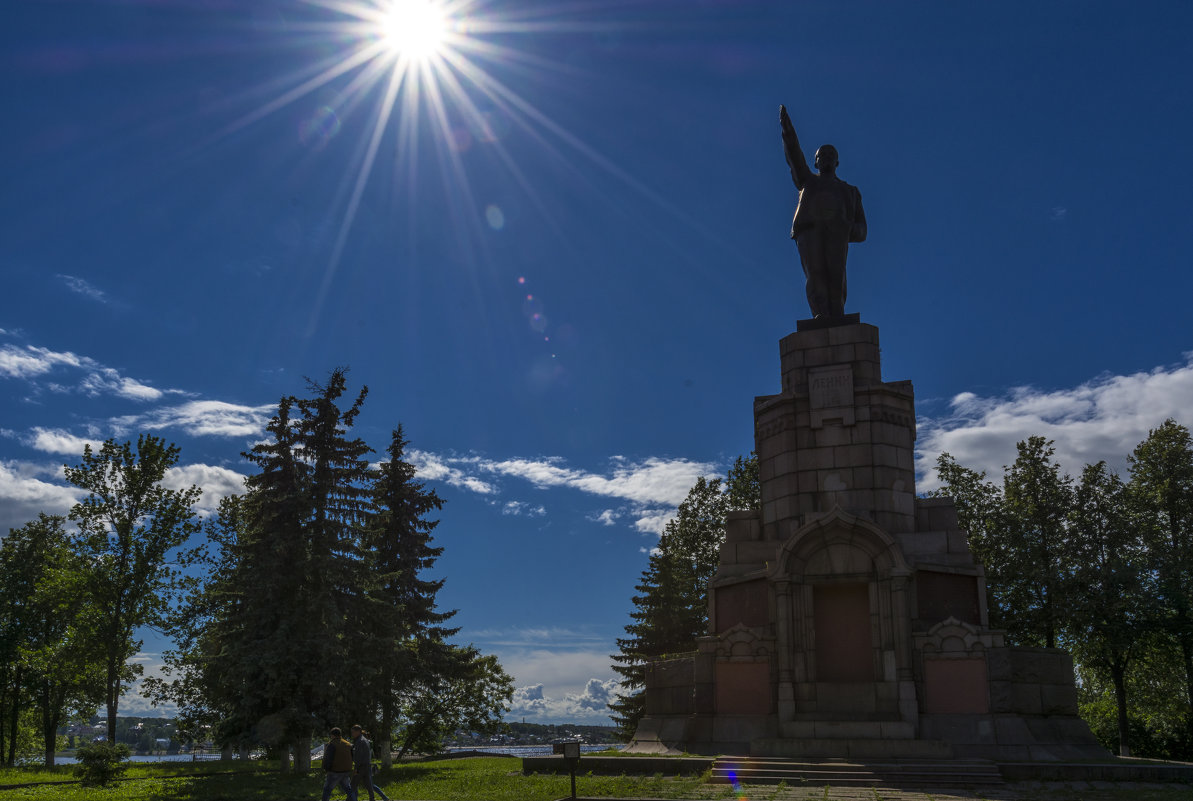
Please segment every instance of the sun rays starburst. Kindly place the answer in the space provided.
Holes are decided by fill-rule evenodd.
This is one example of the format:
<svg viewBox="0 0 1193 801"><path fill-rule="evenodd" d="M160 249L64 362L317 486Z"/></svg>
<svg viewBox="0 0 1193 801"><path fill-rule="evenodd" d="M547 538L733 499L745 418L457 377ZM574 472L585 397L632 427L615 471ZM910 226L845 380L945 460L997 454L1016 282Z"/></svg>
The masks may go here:
<svg viewBox="0 0 1193 801"><path fill-rule="evenodd" d="M551 157L581 184L592 183L582 166L585 162L662 206L675 209L505 82L512 77L531 75L566 76L570 67L511 45L517 35L588 34L610 30L611 21L575 20L533 5L505 13L483 0L295 0L313 12L304 19L288 19L281 32L301 48L322 53L317 60L300 63L270 89L266 99L224 131L240 129L291 105L319 98L299 132L301 143L320 150L337 137L356 136L358 143L335 200L338 229L312 313L313 328L378 163L392 164L392 190L406 193L408 214L419 207L417 181L422 166L436 164L452 196L453 216L463 221L471 241L481 241L488 218L476 210L486 208L475 200L462 153L483 145L549 226L558 230L557 210L550 207L512 155L503 136L515 135L533 142L539 153ZM429 160L424 137L429 137L435 159Z"/></svg>

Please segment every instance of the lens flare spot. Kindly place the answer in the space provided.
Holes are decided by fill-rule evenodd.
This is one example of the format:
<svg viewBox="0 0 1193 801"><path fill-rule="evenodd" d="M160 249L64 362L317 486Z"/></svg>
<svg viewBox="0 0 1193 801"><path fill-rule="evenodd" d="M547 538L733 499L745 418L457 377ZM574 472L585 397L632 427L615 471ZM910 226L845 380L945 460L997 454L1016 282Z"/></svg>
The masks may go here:
<svg viewBox="0 0 1193 801"><path fill-rule="evenodd" d="M449 143L452 149L456 152L465 152L471 149L474 141L472 135L467 129L460 127L456 127L451 130Z"/></svg>
<svg viewBox="0 0 1193 801"><path fill-rule="evenodd" d="M542 302L538 300L532 295L527 295L526 299L522 306L523 314L529 318L536 315L540 315L544 312L544 308Z"/></svg>
<svg viewBox="0 0 1193 801"><path fill-rule="evenodd" d="M333 109L328 106L322 106L315 111L311 117L301 123L299 127L299 140L306 146L316 149L324 148L341 130L341 122Z"/></svg>
<svg viewBox="0 0 1193 801"><path fill-rule="evenodd" d="M548 326L548 320L544 314L536 313L530 316L529 320L531 329L539 333L544 332Z"/></svg>
<svg viewBox="0 0 1193 801"><path fill-rule="evenodd" d="M501 208L495 204L489 204L485 210L485 216L488 224L494 231L502 230L505 226L505 215Z"/></svg>
<svg viewBox="0 0 1193 801"><path fill-rule="evenodd" d="M519 278L518 276L517 282L519 285L523 285L527 282L526 281L525 277L520 276Z"/></svg>
<svg viewBox="0 0 1193 801"><path fill-rule="evenodd" d="M471 131L476 141L487 144L497 143L509 131L509 124L504 116L493 112L483 112L471 120Z"/></svg>

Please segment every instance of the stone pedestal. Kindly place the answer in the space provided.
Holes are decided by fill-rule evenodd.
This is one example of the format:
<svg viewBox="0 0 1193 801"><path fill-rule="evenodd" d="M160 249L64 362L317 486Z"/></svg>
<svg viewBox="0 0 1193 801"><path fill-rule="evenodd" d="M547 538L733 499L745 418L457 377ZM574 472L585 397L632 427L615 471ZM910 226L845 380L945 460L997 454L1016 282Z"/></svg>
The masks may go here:
<svg viewBox="0 0 1193 801"><path fill-rule="evenodd" d="M760 467L761 510L729 515L718 571L709 584L709 632L693 655L650 666L646 676L646 715L631 749L769 755L923 757L949 755L1000 758L1097 758L1107 755L1077 715L1071 660L1061 650L1007 648L1001 632L989 630L983 569L973 558L950 499L916 499L914 467L915 409L910 381L882 382L878 330L853 316L834 321L805 321L780 343L781 393L754 399L755 445Z"/></svg>

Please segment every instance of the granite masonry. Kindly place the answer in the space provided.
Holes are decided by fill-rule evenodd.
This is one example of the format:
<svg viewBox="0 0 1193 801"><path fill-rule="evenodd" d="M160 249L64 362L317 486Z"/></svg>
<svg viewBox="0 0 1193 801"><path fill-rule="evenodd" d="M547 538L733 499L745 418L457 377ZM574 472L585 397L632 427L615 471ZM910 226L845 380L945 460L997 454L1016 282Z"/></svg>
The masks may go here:
<svg viewBox="0 0 1193 801"><path fill-rule="evenodd" d="M1094 759L1108 756L1079 717L1071 658L1062 650L1007 646L1003 632L989 629L983 568L973 557L950 499L916 497L913 455L916 429L913 388L909 381L882 382L878 328L860 322L857 314L826 321L807 320L780 342L782 393L754 399L755 443L760 465L761 511L730 514L718 571L708 585L710 629L693 654L647 666L646 710L630 750L802 757L1039 760Z"/></svg>

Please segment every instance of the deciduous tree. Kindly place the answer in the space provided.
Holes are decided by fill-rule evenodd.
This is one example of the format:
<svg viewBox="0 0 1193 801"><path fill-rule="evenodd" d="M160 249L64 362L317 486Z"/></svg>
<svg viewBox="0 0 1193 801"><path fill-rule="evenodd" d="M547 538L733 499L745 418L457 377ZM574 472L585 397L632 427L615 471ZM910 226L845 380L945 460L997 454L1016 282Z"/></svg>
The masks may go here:
<svg viewBox="0 0 1193 801"><path fill-rule="evenodd" d="M1064 544L1073 592L1068 594L1068 613L1065 625L1066 638L1080 666L1105 672L1114 692L1119 751L1122 756L1131 756L1127 688L1128 666L1147 642L1154 619L1146 552L1138 526L1133 524L1125 486L1119 477L1108 470L1105 462L1085 466L1075 493L1067 540Z"/></svg>
<svg viewBox="0 0 1193 801"><path fill-rule="evenodd" d="M1193 732L1193 443L1188 428L1168 419L1139 444L1128 458L1131 476L1130 490L1141 512L1139 520L1158 581L1158 596L1163 611L1165 627L1179 647L1184 670L1184 687L1190 731Z"/></svg>
<svg viewBox="0 0 1193 801"><path fill-rule="evenodd" d="M200 489L170 490L161 485L167 471L177 463L180 449L156 437L141 434L135 447L109 438L96 453L86 444L80 465L64 468L67 481L88 493L71 511L70 518L79 526L78 550L88 565L87 584L97 609L96 630L104 647L105 697L109 741L114 741L119 700L130 679L129 660L141 645L134 635L137 627L162 623L182 578L181 569L189 559L182 548L199 528L192 507L200 495Z"/></svg>

